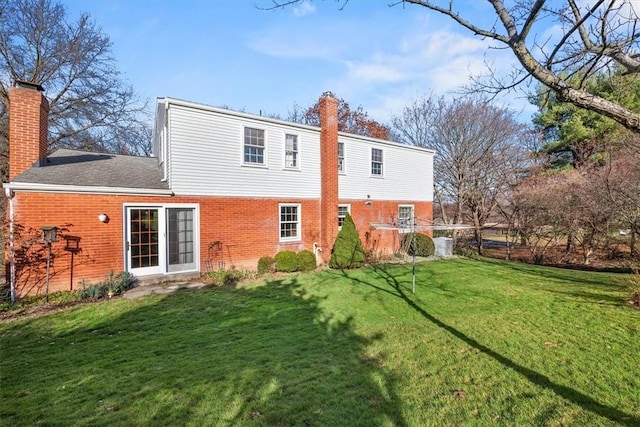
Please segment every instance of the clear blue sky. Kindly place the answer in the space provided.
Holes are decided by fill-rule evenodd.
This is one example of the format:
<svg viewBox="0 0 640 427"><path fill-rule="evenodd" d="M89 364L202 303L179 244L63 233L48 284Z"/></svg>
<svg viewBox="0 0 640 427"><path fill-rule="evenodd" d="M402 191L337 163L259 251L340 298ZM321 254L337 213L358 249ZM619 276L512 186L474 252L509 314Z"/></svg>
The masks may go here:
<svg viewBox="0 0 640 427"><path fill-rule="evenodd" d="M112 40L114 54L123 76L141 96L152 101L157 97L168 96L218 106L227 106L253 113L287 114L295 102L303 107L311 106L323 92L329 90L355 107L360 105L376 120L387 122L392 114L397 114L420 93L451 94L469 81L469 74L483 74L485 56L495 63L499 72L508 73L512 57L505 51L487 50L488 44L447 19L418 6L406 4L388 7L395 0L350 0L341 11L342 1L326 0L305 1L286 8L270 11L259 9L272 6L271 0L156 1L129 0L62 0L72 18L86 11ZM486 2L466 0L463 4L465 11L493 22L495 18ZM526 122L533 110L524 99L513 94L499 101L517 111L527 108L519 117Z"/></svg>

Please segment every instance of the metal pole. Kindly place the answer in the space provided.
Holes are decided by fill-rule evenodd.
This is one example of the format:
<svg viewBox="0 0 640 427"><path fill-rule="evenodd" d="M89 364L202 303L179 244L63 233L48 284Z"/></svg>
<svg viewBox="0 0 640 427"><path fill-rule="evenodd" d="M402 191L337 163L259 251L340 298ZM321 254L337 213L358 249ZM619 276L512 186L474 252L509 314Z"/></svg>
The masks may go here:
<svg viewBox="0 0 640 427"><path fill-rule="evenodd" d="M415 295L416 289L416 263L415 259L416 255L416 250L417 250L415 242L416 236L416 224L415 217L413 218L412 229L412 244L413 252L412 283L412 290Z"/></svg>
<svg viewBox="0 0 640 427"><path fill-rule="evenodd" d="M51 251L51 243L49 242L47 243L48 247L48 254L46 270L46 288L45 299L45 303L48 303L49 289L49 271L50 267Z"/></svg>
<svg viewBox="0 0 640 427"><path fill-rule="evenodd" d="M71 251L71 257L70 276L70 291L73 291L73 277L74 261L74 257L75 251Z"/></svg>

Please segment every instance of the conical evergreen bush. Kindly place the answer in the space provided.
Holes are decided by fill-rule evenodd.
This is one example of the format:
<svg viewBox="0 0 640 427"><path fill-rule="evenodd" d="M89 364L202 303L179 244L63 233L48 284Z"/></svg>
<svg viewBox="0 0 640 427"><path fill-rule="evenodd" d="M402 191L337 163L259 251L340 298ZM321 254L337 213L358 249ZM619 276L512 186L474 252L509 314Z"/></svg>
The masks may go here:
<svg viewBox="0 0 640 427"><path fill-rule="evenodd" d="M357 268L363 265L365 260L365 253L353 220L349 214L347 214L341 229L338 234L332 250L332 255L329 263L329 267L339 269Z"/></svg>

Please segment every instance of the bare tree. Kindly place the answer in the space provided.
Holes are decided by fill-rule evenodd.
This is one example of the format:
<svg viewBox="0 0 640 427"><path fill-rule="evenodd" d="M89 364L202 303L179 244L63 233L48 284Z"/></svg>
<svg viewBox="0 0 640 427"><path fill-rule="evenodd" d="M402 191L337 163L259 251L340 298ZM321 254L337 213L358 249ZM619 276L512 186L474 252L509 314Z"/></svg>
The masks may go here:
<svg viewBox="0 0 640 427"><path fill-rule="evenodd" d="M513 174L521 168L522 155L521 142L524 129L513 117L509 111L493 106L483 99L470 99L449 101L423 96L404 109L401 115L392 119L392 124L396 133L401 136L401 142L435 149L434 170L435 195L442 212L444 222L457 223L467 220L473 222L478 251L482 252L482 228L496 207L502 193L509 183ZM443 206L453 204L455 208L452 218L447 218Z"/></svg>
<svg viewBox="0 0 640 427"><path fill-rule="evenodd" d="M532 262L542 264L549 250L558 244L561 237L565 235L565 230L558 221L557 211L562 209L564 182L555 175L542 171L525 179L514 189L511 209L513 213L514 228L517 235L521 237L521 241L529 250Z"/></svg>
<svg viewBox="0 0 640 427"><path fill-rule="evenodd" d="M607 166L602 170L606 191L605 201L618 216L624 228L628 228L628 232L630 240L629 244L632 256L638 256L637 239L640 234L640 193L637 188L640 188L640 153L631 150L628 152L622 152L615 158L610 160Z"/></svg>
<svg viewBox="0 0 640 427"><path fill-rule="evenodd" d="M507 7L504 0L488 0L494 11L497 21L489 26L482 26L477 22L485 18L480 16L464 15L455 6L455 0L397 0L394 4L414 4L447 16L479 37L496 41L499 45L511 50L521 65L505 80L499 78L490 69L489 80L476 80L482 90L496 93L514 88L520 84L534 79L556 93L559 100L607 116L636 133L640 133L640 113L615 102L593 94L585 85L586 78L619 65L628 74L640 74L640 61L638 16L634 8L635 0L596 0L592 3L575 0L512 0ZM563 31L558 39L544 36L546 30L552 25L556 25ZM274 8L285 7L301 0L272 0ZM583 77L572 83L571 78L577 72ZM348 0L342 0L341 8L347 7Z"/></svg>
<svg viewBox="0 0 640 427"><path fill-rule="evenodd" d="M592 4L569 0L565 2L538 0L519 0L512 2L512 7L506 7L503 0L488 0L495 12L499 26L483 27L475 24L473 16L462 16L454 6L454 0L443 2L427 0L403 0L409 3L421 6L449 17L478 36L494 40L511 50L521 65L507 82L494 78L489 84L483 83L485 89L499 91L511 88L531 78L535 79L554 92L560 100L604 115L611 118L634 132L640 132L640 114L617 103L590 93L585 83L589 77L617 65L622 67L628 75L640 73L639 39L638 16L630 0L598 0ZM543 29L552 22L562 27L562 35L558 40L542 39ZM574 82L571 77L578 72L582 77Z"/></svg>
<svg viewBox="0 0 640 427"><path fill-rule="evenodd" d="M132 88L124 83L112 54L110 40L90 18L87 14L83 14L75 21L70 21L63 5L53 0L5 0L0 6L0 147L3 178L7 178L8 144L8 89L14 80L22 80L43 85L50 104L49 141L50 150L62 147L97 151L136 154L145 154L149 152L150 140L150 126L141 113L147 106L138 99Z"/></svg>

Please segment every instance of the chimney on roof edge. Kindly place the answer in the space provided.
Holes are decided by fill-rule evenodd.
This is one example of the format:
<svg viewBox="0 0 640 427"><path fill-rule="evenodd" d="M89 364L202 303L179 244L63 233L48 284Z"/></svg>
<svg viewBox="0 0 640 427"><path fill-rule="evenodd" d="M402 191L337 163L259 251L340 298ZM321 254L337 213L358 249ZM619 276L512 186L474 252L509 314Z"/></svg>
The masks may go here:
<svg viewBox="0 0 640 427"><path fill-rule="evenodd" d="M321 225L320 236L320 244L323 249L320 253L325 263L329 263L332 247L338 232L338 204L339 200L338 189L338 101L331 92L324 92L319 100L320 132L321 187L320 218Z"/></svg>
<svg viewBox="0 0 640 427"><path fill-rule="evenodd" d="M17 176L34 165L39 166L43 165L46 160L48 148L48 126L49 104L43 93L44 89L41 85L25 81L15 80L13 87L9 88L9 182Z"/></svg>

